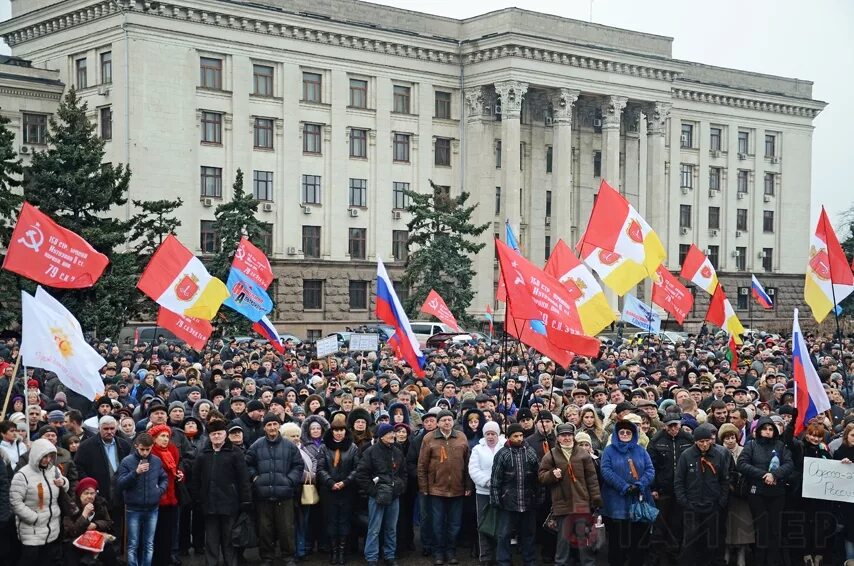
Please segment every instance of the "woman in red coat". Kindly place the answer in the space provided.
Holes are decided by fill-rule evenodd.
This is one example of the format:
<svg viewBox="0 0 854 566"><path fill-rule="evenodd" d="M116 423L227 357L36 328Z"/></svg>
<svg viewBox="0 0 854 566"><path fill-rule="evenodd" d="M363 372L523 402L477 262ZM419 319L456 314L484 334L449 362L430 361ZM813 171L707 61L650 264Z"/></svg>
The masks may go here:
<svg viewBox="0 0 854 566"><path fill-rule="evenodd" d="M168 478L167 489L160 499L154 542L154 551L152 566L169 566L171 562L171 552L173 537L176 530L176 522L178 514L178 501L176 483L183 481L184 474L179 465L180 459L178 449L171 441L171 428L167 425L161 424L151 427L148 431L154 441L152 454L157 456L161 461Z"/></svg>

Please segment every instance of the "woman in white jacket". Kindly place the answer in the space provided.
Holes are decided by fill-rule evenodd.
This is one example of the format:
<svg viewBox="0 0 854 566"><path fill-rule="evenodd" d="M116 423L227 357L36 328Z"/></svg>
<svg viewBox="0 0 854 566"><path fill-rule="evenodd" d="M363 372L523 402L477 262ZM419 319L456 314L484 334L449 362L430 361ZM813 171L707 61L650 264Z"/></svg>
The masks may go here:
<svg viewBox="0 0 854 566"><path fill-rule="evenodd" d="M69 482L55 465L56 448L47 438L34 441L30 449L28 464L14 474L10 487L10 500L13 511L17 519L19 538L23 546L19 566L32 566L36 564L56 564L61 560L61 514L59 500L62 491L67 493Z"/></svg>
<svg viewBox="0 0 854 566"><path fill-rule="evenodd" d="M483 428L484 436L473 449L469 459L469 474L476 487L476 507L478 524L479 524L490 499L490 484L494 455L504 445L505 439L500 433L500 428L497 422L491 421L485 424ZM496 541L490 537L478 532L479 552L479 561L482 566L486 566L496 562Z"/></svg>

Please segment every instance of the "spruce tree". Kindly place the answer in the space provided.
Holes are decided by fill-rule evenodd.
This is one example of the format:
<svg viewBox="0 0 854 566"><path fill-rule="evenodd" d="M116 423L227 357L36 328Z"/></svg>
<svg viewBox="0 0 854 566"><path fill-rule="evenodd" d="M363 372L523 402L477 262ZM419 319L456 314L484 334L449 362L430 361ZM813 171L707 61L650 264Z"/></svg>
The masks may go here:
<svg viewBox="0 0 854 566"><path fill-rule="evenodd" d="M409 201L407 211L413 215L408 225L409 235L408 246L410 250L402 283L409 289L409 296L404 306L410 316L415 316L430 290L436 290L462 325L474 324L474 319L466 312L473 298L471 281L476 275L472 268L472 258L486 245L473 241L489 227L489 223L477 226L472 223L472 217L477 205L467 205L470 194L463 191L457 198L452 198L431 181L432 192L424 194L407 190Z"/></svg>
<svg viewBox="0 0 854 566"><path fill-rule="evenodd" d="M8 127L10 120L0 114L0 246L7 246L11 235L21 202L21 196L13 190L21 185L20 179L22 172L22 164L14 145L14 134ZM0 273L0 328L7 328L18 318L19 304L18 291L20 280L18 276L3 269Z"/></svg>

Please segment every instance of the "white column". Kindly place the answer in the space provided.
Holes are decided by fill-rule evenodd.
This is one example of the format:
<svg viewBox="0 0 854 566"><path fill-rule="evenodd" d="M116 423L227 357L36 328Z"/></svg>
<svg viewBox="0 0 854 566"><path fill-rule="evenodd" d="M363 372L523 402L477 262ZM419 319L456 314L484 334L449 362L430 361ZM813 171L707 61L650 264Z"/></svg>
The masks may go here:
<svg viewBox="0 0 854 566"><path fill-rule="evenodd" d="M602 176L615 189L620 190L622 183L620 177L620 133L622 112L628 102L626 97L612 95L605 98L602 107Z"/></svg>
<svg viewBox="0 0 854 566"><path fill-rule="evenodd" d="M501 137L502 141L502 189L506 199L506 217L518 239L520 233L521 215L521 193L522 181L520 165L520 145L521 141L520 130L521 105L523 97L527 91L529 84L516 81L504 81L495 84L495 90L501 105L502 113Z"/></svg>
<svg viewBox="0 0 854 566"><path fill-rule="evenodd" d="M580 92L572 89L561 88L551 93L550 100L552 107L553 131L552 168L552 245L556 244L558 239L562 239L570 246L574 245L571 231L574 213L572 206L574 201L573 194L572 147L572 116L573 106L579 96Z"/></svg>
<svg viewBox="0 0 854 566"><path fill-rule="evenodd" d="M647 133L647 176L646 191L647 197L645 218L652 228L656 231L663 242L669 242L667 219L668 210L667 201L667 188L665 184L665 144L666 124L672 104L661 102L655 102L646 109ZM675 263L670 261L668 266L675 267Z"/></svg>

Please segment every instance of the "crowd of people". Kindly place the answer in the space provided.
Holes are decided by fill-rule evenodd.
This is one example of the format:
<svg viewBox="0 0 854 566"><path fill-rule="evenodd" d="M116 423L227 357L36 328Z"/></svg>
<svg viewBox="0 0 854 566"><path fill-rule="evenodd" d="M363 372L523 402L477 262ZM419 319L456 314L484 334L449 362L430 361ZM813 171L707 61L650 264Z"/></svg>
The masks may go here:
<svg viewBox="0 0 854 566"><path fill-rule="evenodd" d="M18 345L14 338L0 343L0 399L9 398L0 430L0 564L79 564L178 565L191 553L204 556L206 565L235 566L256 545L263 565L279 560L290 566L317 553L331 565L358 561L395 566L401 557L427 556L437 566L476 562L484 566L541 563L620 566L645 564L810 566L854 564L854 503L802 497L804 458L836 459L849 466L854 459L854 341L808 334L809 354L833 407L810 421L802 433L793 434L802 409L795 408L790 339L756 332L744 341L734 366L726 359L726 338L704 333L673 345L656 340L603 342L598 358L575 357L567 369L517 343L457 343L431 352L421 377L385 347L378 352L349 352L345 346L334 356L317 360L310 345L288 345L283 356L264 342L211 341L201 354L176 344L96 345L108 363L103 369L104 394L93 403L65 387L53 373L24 367L14 376Z"/></svg>

